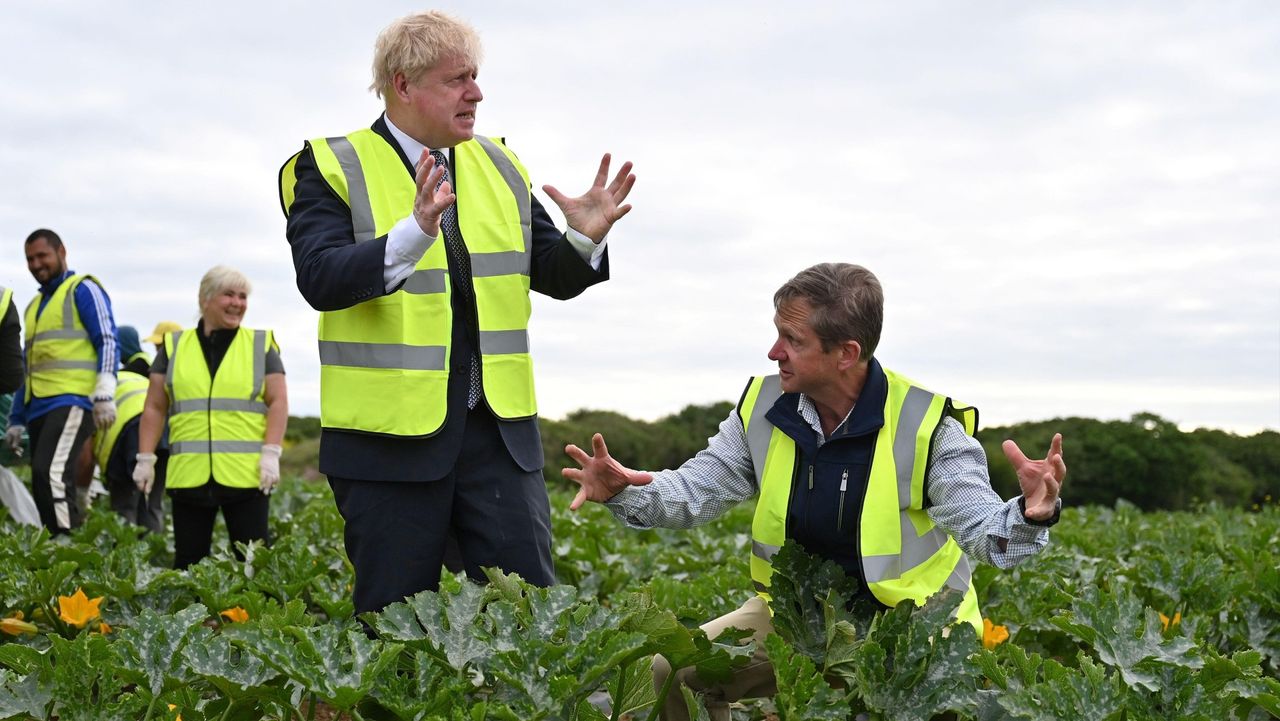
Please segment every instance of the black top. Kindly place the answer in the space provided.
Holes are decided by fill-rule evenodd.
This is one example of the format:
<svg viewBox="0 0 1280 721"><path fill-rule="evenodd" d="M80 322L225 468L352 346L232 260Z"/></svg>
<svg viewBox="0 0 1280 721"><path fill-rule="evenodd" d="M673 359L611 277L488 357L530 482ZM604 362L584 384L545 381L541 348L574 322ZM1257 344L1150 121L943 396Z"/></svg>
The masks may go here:
<svg viewBox="0 0 1280 721"><path fill-rule="evenodd" d="M10 393L16 391L22 384L24 377L24 364L21 337L20 317L15 304L11 298L7 308L3 310L3 318L0 322L0 393Z"/></svg>

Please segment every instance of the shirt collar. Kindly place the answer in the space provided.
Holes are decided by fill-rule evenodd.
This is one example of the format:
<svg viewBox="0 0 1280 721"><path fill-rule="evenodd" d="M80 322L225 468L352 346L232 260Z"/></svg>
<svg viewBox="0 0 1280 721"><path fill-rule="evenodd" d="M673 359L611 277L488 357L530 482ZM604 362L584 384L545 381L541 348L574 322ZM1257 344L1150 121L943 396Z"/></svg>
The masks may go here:
<svg viewBox="0 0 1280 721"><path fill-rule="evenodd" d="M816 407L811 399L805 394L799 394L797 409L800 415L816 433L819 439L819 445L826 441L845 436L856 436L877 430L884 425L883 408L887 391L887 379L878 361L873 357L869 364L868 375L858 399L861 403L856 402L829 437L824 436L821 421Z"/></svg>
<svg viewBox="0 0 1280 721"><path fill-rule="evenodd" d="M416 166L423 152L427 147L397 127L384 112L383 118L388 129L399 145L412 166ZM450 159L452 148L434 148L445 154L446 159Z"/></svg>
<svg viewBox="0 0 1280 721"><path fill-rule="evenodd" d="M48 295L55 291L68 277L74 275L74 271L70 269L67 269L59 276L53 279L46 284L39 287L39 291L44 295Z"/></svg>

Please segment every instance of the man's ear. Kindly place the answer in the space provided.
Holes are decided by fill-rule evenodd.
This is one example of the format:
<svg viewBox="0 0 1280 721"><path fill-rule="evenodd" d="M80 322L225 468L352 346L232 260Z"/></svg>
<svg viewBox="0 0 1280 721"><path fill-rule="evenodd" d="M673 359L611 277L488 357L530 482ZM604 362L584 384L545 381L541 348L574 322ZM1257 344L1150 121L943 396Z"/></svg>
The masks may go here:
<svg viewBox="0 0 1280 721"><path fill-rule="evenodd" d="M403 72L396 72L391 79L391 93L395 95L401 102L409 102L407 87L411 84L409 80Z"/></svg>
<svg viewBox="0 0 1280 721"><path fill-rule="evenodd" d="M861 359L861 346L857 341L851 340L842 342L838 347L839 356L837 361L839 370L845 370L857 366Z"/></svg>

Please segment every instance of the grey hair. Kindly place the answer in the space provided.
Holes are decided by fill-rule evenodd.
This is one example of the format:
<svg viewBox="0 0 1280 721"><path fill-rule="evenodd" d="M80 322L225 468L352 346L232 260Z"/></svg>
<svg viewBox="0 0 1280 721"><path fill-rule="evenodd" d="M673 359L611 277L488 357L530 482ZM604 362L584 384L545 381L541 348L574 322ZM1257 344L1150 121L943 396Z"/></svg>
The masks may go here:
<svg viewBox="0 0 1280 721"><path fill-rule="evenodd" d="M775 309L801 298L811 306L809 324L821 342L824 352L848 340L857 341L861 347L860 362L870 361L878 344L883 324L883 290L876 276L865 267L847 263L822 263L803 270L783 285L774 295Z"/></svg>

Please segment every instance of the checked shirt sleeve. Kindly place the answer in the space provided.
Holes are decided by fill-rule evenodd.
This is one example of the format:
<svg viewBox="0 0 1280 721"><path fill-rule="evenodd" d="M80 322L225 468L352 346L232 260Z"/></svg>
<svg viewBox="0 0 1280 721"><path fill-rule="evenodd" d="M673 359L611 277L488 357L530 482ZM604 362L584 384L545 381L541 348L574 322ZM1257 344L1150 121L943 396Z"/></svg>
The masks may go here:
<svg viewBox="0 0 1280 721"><path fill-rule="evenodd" d="M717 434L710 439L707 447L677 469L654 472L652 483L625 489L603 504L627 526L638 529L658 527L685 529L710 522L732 506L756 494L758 489L742 423L736 412L732 411L720 425Z"/></svg>
<svg viewBox="0 0 1280 721"><path fill-rule="evenodd" d="M946 417L935 434L927 484L931 507L927 510L931 519L950 534L972 559L1002 568L1010 568L1038 552L1049 543L1048 528L1026 524L1016 497L1006 502L991 488L985 454L980 443L965 433L957 421Z"/></svg>

